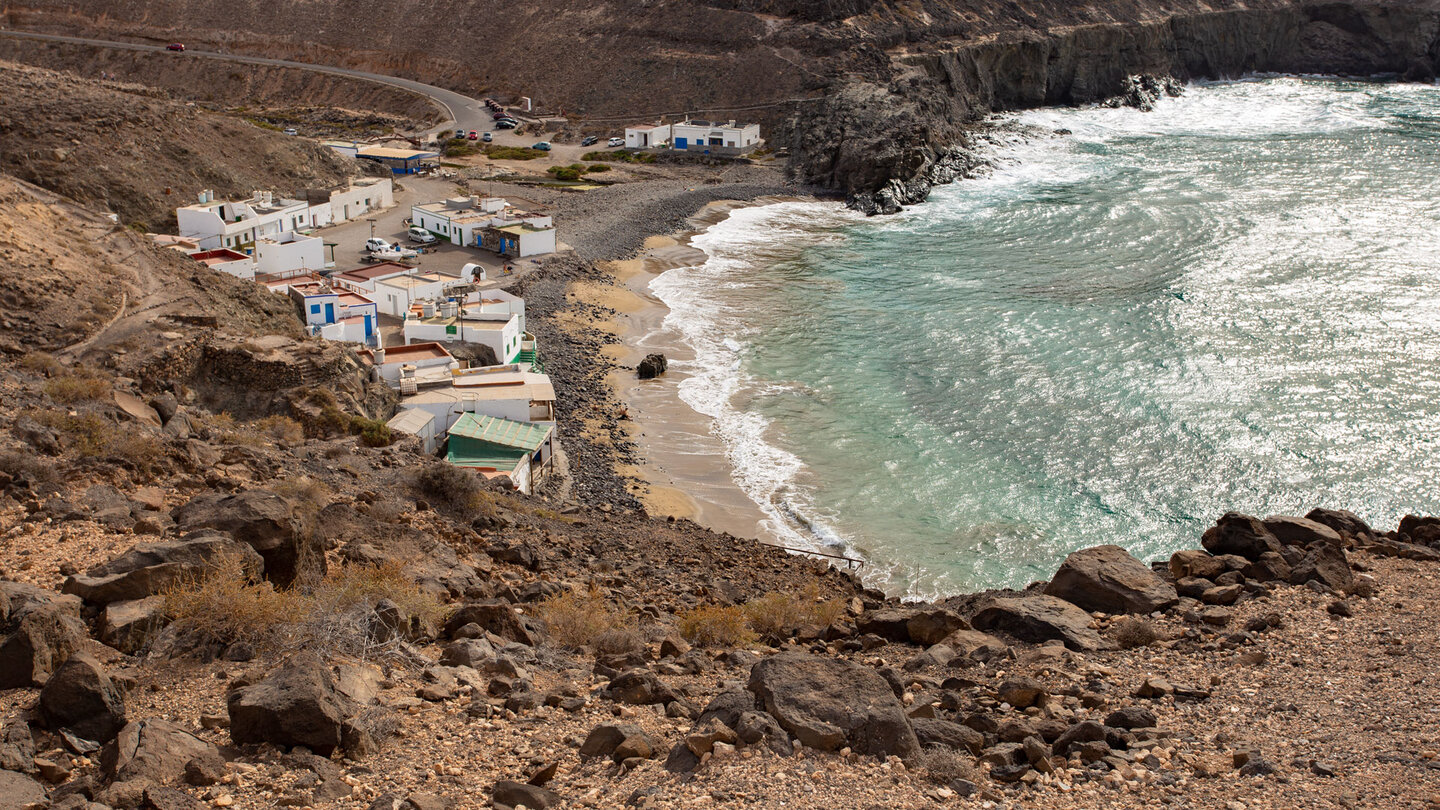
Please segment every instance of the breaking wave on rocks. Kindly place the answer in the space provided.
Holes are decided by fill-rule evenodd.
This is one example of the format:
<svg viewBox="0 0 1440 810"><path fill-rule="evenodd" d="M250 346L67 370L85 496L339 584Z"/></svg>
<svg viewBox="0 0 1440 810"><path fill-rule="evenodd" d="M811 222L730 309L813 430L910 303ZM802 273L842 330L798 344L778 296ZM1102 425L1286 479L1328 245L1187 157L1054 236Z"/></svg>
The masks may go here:
<svg viewBox="0 0 1440 810"><path fill-rule="evenodd" d="M1440 159L1440 87L1286 78L1195 85L1150 113L1106 108L1043 110L1013 116L993 132L992 174L937 190L929 204L870 221L830 203L787 203L739 210L692 241L710 257L703 265L668 271L651 285L695 355L679 393L723 441L735 481L768 514L773 532L788 545L845 549L868 560L871 581L914 596L1025 583L1047 575L1068 551L1111 541L1149 558L1195 544L1202 529L1223 512L1290 513L1339 504L1385 526L1407 512L1440 510L1440 367L1440 199L1433 190Z"/></svg>

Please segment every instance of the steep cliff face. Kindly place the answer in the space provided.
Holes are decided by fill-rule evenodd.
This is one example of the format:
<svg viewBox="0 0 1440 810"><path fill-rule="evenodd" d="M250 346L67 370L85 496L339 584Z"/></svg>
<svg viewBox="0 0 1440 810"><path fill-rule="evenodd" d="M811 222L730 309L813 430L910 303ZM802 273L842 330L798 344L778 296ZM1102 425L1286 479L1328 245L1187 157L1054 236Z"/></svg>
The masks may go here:
<svg viewBox="0 0 1440 810"><path fill-rule="evenodd" d="M759 119L773 144L790 149L796 179L851 193L875 192L896 181L921 180L906 194L920 194L928 181L963 171L963 158L947 150L978 117L990 111L1091 101L1123 92L1132 74L1171 75L1182 79L1231 76L1256 71L1432 76L1440 59L1440 0L1092 0L687 0L533 0L529 3L486 4L452 0L281 0L272 4L249 0L14 0L0 10L0 23L10 27L152 41L182 40L196 45L390 72L477 93L532 98L542 109L562 111L596 129L613 129L630 119L688 112Z"/></svg>

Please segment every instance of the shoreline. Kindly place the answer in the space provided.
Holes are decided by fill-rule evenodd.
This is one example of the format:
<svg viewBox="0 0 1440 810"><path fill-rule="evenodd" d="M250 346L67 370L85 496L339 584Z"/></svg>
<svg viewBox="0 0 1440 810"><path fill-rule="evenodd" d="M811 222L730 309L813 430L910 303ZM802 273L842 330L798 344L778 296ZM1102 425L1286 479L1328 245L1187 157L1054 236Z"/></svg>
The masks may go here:
<svg viewBox="0 0 1440 810"><path fill-rule="evenodd" d="M634 481L633 492L651 515L689 520L713 531L755 539L771 545L781 545L780 538L770 526L772 518L736 483L724 443L710 432L711 418L696 411L679 396L679 386L689 375L685 368L694 353L679 334L663 325L671 310L649 290L651 281L669 270L702 264L709 256L691 245L691 239L727 218L736 209L805 198L793 195L770 195L747 200L719 200L710 202L685 220L682 231L648 237L636 258L598 263L612 281L610 300L598 301L614 309L611 325L620 341L610 359L616 363L607 379L615 399L628 410L627 433L636 450L635 463L617 465L616 473ZM669 364L666 373L652 380L639 380L633 370L642 358L651 353L664 353Z"/></svg>

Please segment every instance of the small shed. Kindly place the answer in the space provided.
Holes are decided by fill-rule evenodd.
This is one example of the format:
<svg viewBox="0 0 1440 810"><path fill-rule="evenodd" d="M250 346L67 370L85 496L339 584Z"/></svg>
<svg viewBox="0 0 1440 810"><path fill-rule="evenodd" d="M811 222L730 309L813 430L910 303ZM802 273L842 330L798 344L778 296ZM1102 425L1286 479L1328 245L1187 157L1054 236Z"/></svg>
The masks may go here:
<svg viewBox="0 0 1440 810"><path fill-rule="evenodd" d="M425 452L433 454L437 447L437 439L434 415L422 409L406 409L399 412L386 423L391 431L420 438Z"/></svg>
<svg viewBox="0 0 1440 810"><path fill-rule="evenodd" d="M491 416L463 413L449 430L447 459L450 463L475 470L489 477L507 476L519 491L529 494L535 484L542 479L553 461L553 425L519 422Z"/></svg>
<svg viewBox="0 0 1440 810"><path fill-rule="evenodd" d="M421 150L376 146L359 148L356 153L357 158L375 161L389 167L393 174L412 174L422 169L428 168L438 162L440 155L436 152Z"/></svg>

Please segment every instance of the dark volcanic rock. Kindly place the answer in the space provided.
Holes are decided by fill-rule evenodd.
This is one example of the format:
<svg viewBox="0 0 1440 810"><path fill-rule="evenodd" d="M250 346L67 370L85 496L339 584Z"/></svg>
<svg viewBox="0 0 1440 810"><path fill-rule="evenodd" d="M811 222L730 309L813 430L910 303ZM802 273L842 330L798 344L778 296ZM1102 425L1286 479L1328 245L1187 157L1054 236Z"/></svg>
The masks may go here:
<svg viewBox="0 0 1440 810"><path fill-rule="evenodd" d="M330 671L316 655L301 653L290 658L278 669L258 683L241 687L230 693L227 702L232 740L240 744L268 742L286 747L301 745L326 755L339 746L354 752L365 747L364 733L353 723L356 706L336 689Z"/></svg>
<svg viewBox="0 0 1440 810"><path fill-rule="evenodd" d="M313 532L306 531L289 501L277 494L264 490L246 490L235 494L205 493L176 508L171 514L181 532L212 529L228 533L235 540L250 545L264 560L266 577L279 585L290 585L302 574L301 566L313 567L304 574L317 576L325 573L325 552Z"/></svg>
<svg viewBox="0 0 1440 810"><path fill-rule="evenodd" d="M64 728L85 739L100 742L111 740L125 724L124 696L121 688L110 679L108 674L98 661L85 652L76 652L58 669L54 672L40 693L40 712L51 728Z"/></svg>
<svg viewBox="0 0 1440 810"><path fill-rule="evenodd" d="M198 758L211 758L219 756L216 747L163 720L147 719L128 723L102 751L101 760L103 771L113 781L145 780L161 783L182 779L188 762Z"/></svg>
<svg viewBox="0 0 1440 810"><path fill-rule="evenodd" d="M1230 512L1221 517L1215 526L1207 530L1202 537L1201 543L1205 549L1216 556L1230 554L1238 555L1252 561L1257 560L1263 552L1281 552L1281 544L1259 519L1238 513Z"/></svg>
<svg viewBox="0 0 1440 810"><path fill-rule="evenodd" d="M1315 580L1337 591L1345 591L1352 587L1354 580L1345 551L1337 546L1326 544L1318 544L1307 549L1303 558L1291 571L1290 582L1298 585Z"/></svg>
<svg viewBox="0 0 1440 810"><path fill-rule="evenodd" d="M1048 595L1064 599L1086 610L1110 613L1148 613L1169 608L1179 600L1174 587L1163 580L1149 567L1118 546L1105 545L1074 552L1068 556L1044 591Z"/></svg>
<svg viewBox="0 0 1440 810"><path fill-rule="evenodd" d="M472 623L502 638L529 646L533 646L536 640L522 622L511 605L502 601L495 600L484 602L465 604L452 613L447 620L444 628L447 636L453 636L460 628Z"/></svg>
<svg viewBox="0 0 1440 810"><path fill-rule="evenodd" d="M638 668L626 671L611 681L605 691L613 701L638 705L666 704L679 700L679 696L648 669Z"/></svg>
<svg viewBox="0 0 1440 810"><path fill-rule="evenodd" d="M1305 515L1307 519L1329 527L1344 537L1356 538L1367 537L1373 537L1376 533L1367 523L1352 512L1345 510L1335 510L1320 508L1315 508Z"/></svg>
<svg viewBox="0 0 1440 810"><path fill-rule="evenodd" d="M964 725L946 720L933 718L916 718L911 722L919 743L925 747L939 745L958 750L964 750L977 756L984 747L985 737L982 733Z"/></svg>
<svg viewBox="0 0 1440 810"><path fill-rule="evenodd" d="M1062 640L1067 647L1078 650L1095 650L1101 646L1101 637L1089 627L1091 619L1088 614L1072 603L1044 594L991 597L984 601L971 620L977 630L1002 632L1024 641L1039 642L1054 639Z"/></svg>
<svg viewBox="0 0 1440 810"><path fill-rule="evenodd" d="M1324 524L1305 518L1293 516L1274 515L1268 517L1263 521L1265 528L1283 544L1288 545L1308 546L1316 541L1338 546L1343 546L1343 541L1338 531Z"/></svg>
<svg viewBox="0 0 1440 810"><path fill-rule="evenodd" d="M919 744L900 703L887 682L872 670L849 662L798 653L781 653L761 661L752 668L748 686L764 708L788 732L809 747L829 751L848 746L857 753L892 754L907 757L919 752Z"/></svg>
<svg viewBox="0 0 1440 810"><path fill-rule="evenodd" d="M637 366L637 376L642 380L656 378L667 370L668 363L664 354L655 353L645 356Z"/></svg>
<svg viewBox="0 0 1440 810"><path fill-rule="evenodd" d="M502 780L496 784L491 797L495 803L513 807L522 805L533 810L544 810L560 803L560 796L549 789L511 780Z"/></svg>
<svg viewBox="0 0 1440 810"><path fill-rule="evenodd" d="M221 532L206 529L176 541L138 544L116 559L91 569L86 574L69 577L64 584L63 591L80 597L88 602L104 604L117 601L136 600L158 594L175 583L198 576L210 570L221 555L232 555L238 558L246 571L254 576L263 572L264 562L254 549Z"/></svg>
<svg viewBox="0 0 1440 810"><path fill-rule="evenodd" d="M0 628L0 689L42 685L54 669L62 663L78 648L87 634L79 617L81 605L79 598L58 594L29 584L0 581L0 594L4 595L8 608L8 617Z"/></svg>
<svg viewBox="0 0 1440 810"><path fill-rule="evenodd" d="M0 810L20 810L24 808L42 808L48 806L46 791L40 783L26 775L11 771L0 771Z"/></svg>

